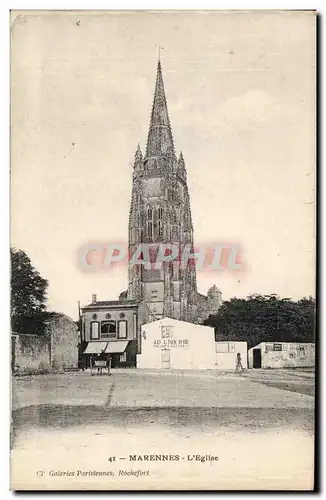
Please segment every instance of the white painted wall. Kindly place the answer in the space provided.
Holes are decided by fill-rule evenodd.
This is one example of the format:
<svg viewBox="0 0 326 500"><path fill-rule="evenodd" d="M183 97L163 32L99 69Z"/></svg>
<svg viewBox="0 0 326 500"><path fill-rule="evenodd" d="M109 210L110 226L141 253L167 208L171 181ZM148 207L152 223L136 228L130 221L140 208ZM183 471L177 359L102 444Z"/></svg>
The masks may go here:
<svg viewBox="0 0 326 500"><path fill-rule="evenodd" d="M240 353L243 368L247 370L247 342L241 341L232 341L228 342L215 342L215 368L218 370L235 370L236 364L237 353Z"/></svg>
<svg viewBox="0 0 326 500"><path fill-rule="evenodd" d="M282 343L282 351L266 350L268 343L262 343L262 368L275 368L298 367L311 367L315 365L315 345L307 343L302 344L296 343Z"/></svg>
<svg viewBox="0 0 326 500"><path fill-rule="evenodd" d="M276 343L262 343L250 349L248 353L249 363L249 368L253 368L253 350L259 348L261 349L262 368L278 368L311 367L315 366L315 343ZM282 350L273 350L273 344L278 344L282 346Z"/></svg>
<svg viewBox="0 0 326 500"><path fill-rule="evenodd" d="M210 327L198 325L169 318L162 319L142 326L141 341L141 354L137 355L137 368L156 369L162 369L162 349L169 349L170 353L170 369L214 369L215 365L215 352L214 329ZM171 338L162 338L162 327L171 327L170 330ZM168 332L163 328L163 334Z"/></svg>

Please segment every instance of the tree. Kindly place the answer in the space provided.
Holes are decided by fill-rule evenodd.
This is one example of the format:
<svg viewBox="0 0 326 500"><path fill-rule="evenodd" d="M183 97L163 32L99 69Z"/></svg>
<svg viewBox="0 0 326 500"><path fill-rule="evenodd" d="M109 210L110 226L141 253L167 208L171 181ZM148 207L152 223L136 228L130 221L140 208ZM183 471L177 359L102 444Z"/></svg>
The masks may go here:
<svg viewBox="0 0 326 500"><path fill-rule="evenodd" d="M276 294L271 295L252 295L244 299L234 298L224 302L216 315L210 317L204 321L205 325L214 326L216 340L232 340L247 341L249 349L262 342L315 342L315 300L310 297L302 299L296 302L288 298L279 298Z"/></svg>
<svg viewBox="0 0 326 500"><path fill-rule="evenodd" d="M24 251L13 248L11 248L11 310L12 330L21 333L43 333L44 329L44 324L46 304L46 293L48 281L40 276L39 272L33 267L29 258Z"/></svg>

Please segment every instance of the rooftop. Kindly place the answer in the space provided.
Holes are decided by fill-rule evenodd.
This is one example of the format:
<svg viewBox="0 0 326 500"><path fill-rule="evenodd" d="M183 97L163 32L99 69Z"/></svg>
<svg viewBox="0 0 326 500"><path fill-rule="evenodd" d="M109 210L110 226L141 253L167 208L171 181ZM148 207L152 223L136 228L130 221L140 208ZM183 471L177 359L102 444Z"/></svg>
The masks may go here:
<svg viewBox="0 0 326 500"><path fill-rule="evenodd" d="M96 301L82 307L82 309L89 308L105 307L110 306L117 306L121 307L130 306L138 306L139 303L135 301L131 300L112 300L108 301Z"/></svg>

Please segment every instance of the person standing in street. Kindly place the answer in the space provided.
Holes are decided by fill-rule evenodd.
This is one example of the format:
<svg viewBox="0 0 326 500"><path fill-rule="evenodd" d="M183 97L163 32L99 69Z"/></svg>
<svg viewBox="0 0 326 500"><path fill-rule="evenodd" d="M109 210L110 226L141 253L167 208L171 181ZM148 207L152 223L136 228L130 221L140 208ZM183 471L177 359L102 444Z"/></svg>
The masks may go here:
<svg viewBox="0 0 326 500"><path fill-rule="evenodd" d="M239 353L237 353L236 362L236 373L239 373L244 371L244 369L242 365L241 354Z"/></svg>

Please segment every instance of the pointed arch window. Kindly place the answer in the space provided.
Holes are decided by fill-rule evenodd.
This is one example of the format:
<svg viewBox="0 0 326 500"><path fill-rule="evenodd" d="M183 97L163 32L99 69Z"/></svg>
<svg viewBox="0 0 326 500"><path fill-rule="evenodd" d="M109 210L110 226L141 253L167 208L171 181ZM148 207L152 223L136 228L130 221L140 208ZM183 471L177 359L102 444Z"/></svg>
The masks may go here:
<svg viewBox="0 0 326 500"><path fill-rule="evenodd" d="M161 238L163 235L163 209L162 207L158 207L158 234Z"/></svg>
<svg viewBox="0 0 326 500"><path fill-rule="evenodd" d="M150 206L147 210L147 224L146 222L147 230L147 237L149 238L153 238L153 210Z"/></svg>

